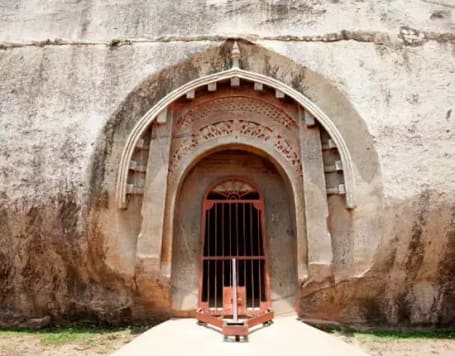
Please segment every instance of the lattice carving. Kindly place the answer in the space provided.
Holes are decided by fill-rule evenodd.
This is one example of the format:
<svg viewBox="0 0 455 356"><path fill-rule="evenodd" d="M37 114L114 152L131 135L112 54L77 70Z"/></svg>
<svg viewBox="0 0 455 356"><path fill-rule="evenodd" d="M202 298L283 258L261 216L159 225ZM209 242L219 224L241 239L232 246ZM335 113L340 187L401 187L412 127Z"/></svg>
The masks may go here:
<svg viewBox="0 0 455 356"><path fill-rule="evenodd" d="M290 161L297 171L301 171L301 163L300 156L289 142L289 141L279 135L277 135L275 139L274 146L275 148L285 156L288 161Z"/></svg>
<svg viewBox="0 0 455 356"><path fill-rule="evenodd" d="M178 118L176 124L176 131L190 127L199 120L203 120L213 113L222 112L229 112L235 115L236 112L249 112L263 115L270 119L287 128L297 127L297 122L290 116L275 106L262 100L248 97L227 97L223 98L219 98L197 106L191 109L185 114Z"/></svg>
<svg viewBox="0 0 455 356"><path fill-rule="evenodd" d="M196 135L191 135L191 136L182 140L174 149L171 155L169 167L169 170L172 171L177 163L179 161L189 152L198 145L198 139Z"/></svg>

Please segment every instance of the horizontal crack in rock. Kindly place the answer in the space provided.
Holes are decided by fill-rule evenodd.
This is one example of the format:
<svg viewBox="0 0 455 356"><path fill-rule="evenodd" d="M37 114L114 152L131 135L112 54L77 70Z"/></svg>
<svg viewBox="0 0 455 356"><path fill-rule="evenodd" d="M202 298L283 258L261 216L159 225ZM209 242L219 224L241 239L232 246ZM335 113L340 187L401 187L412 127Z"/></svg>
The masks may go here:
<svg viewBox="0 0 455 356"><path fill-rule="evenodd" d="M145 39L125 39L115 38L109 41L75 41L59 39L47 39L42 41L20 42L0 42L0 50L29 47L62 46L97 46L118 47L128 45L154 43L181 42L193 42L210 41L219 42L231 39L242 39L253 42L256 41L275 41L298 42L325 42L354 41L372 43L383 43L390 42L392 38L397 38L402 41L405 45L413 46L417 46L429 41L434 41L446 43L455 43L455 33L448 32L444 33L420 31L404 26L400 30L397 36L386 32L368 31L350 31L346 30L320 35L297 36L293 35L260 36L255 34L237 35L209 35L187 36L177 36L171 35Z"/></svg>

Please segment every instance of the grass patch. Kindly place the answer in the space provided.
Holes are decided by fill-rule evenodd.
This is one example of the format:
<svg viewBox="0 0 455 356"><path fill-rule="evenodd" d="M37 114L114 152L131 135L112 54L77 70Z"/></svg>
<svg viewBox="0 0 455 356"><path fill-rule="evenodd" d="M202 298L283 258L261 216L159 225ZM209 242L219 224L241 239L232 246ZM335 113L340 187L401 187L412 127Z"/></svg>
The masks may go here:
<svg viewBox="0 0 455 356"><path fill-rule="evenodd" d="M356 331L333 327L324 330L332 333L336 333L348 337L354 337L360 341L371 341L386 342L407 339L417 340L422 339L442 339L455 340L455 330L420 330L404 331L396 330L398 331L386 330Z"/></svg>
<svg viewBox="0 0 455 356"><path fill-rule="evenodd" d="M390 341L402 339L455 339L455 330L426 331L405 331L375 330L377 331L364 332L360 333L358 332L354 332L354 336L358 338L367 337L385 341Z"/></svg>
<svg viewBox="0 0 455 356"><path fill-rule="evenodd" d="M61 345L70 343L74 343L82 341L87 341L93 337L98 335L98 333L91 330L82 329L78 328L68 328L64 329L59 329L38 331L36 334L39 338L42 343L49 345Z"/></svg>
<svg viewBox="0 0 455 356"><path fill-rule="evenodd" d="M136 335L146 330L146 327L133 325L128 327L118 328L101 328L97 326L65 327L46 328L34 331L28 330L0 330L0 336L16 336L20 337L31 336L36 336L43 344L48 345L57 346L67 344L84 342L90 344L93 340L102 335L107 334L109 339L113 340L123 334L129 334Z"/></svg>

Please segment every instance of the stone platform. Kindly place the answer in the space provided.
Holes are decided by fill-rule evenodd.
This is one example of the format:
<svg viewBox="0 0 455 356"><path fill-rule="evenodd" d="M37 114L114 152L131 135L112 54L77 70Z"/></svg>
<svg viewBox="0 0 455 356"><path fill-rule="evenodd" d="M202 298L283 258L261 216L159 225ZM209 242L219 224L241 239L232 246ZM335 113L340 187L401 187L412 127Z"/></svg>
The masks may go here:
<svg viewBox="0 0 455 356"><path fill-rule="evenodd" d="M113 354L113 356L120 356L163 355L170 356L175 355L194 356L255 355L266 356L270 355L279 356L293 355L342 356L366 356L366 353L351 345L345 343L333 336L297 320L295 316L276 317L272 326L253 329L247 342L236 342L232 339L223 342L223 335L216 330L209 327L196 325L196 319L172 319L152 328L129 343Z"/></svg>

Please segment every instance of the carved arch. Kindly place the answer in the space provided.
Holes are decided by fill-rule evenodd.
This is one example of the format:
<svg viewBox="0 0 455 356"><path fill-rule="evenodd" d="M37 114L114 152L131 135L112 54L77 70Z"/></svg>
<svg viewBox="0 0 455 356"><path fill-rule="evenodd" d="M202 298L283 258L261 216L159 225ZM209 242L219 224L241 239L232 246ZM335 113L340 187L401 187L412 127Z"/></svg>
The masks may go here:
<svg viewBox="0 0 455 356"><path fill-rule="evenodd" d="M140 138L145 131L161 112L166 109L168 105L183 95L200 87L220 81L233 78L237 78L265 85L275 89L285 94L293 99L311 113L314 117L324 128L329 134L337 147L339 151L344 173L346 196L346 203L348 208L355 208L356 204L355 189L355 179L351 155L345 142L339 130L328 116L315 104L305 96L291 87L273 78L234 67L228 70L202 77L189 82L173 91L163 98L144 115L136 124L128 137L122 153L119 168L116 189L116 197L119 208L125 208L127 204L127 181L130 162L135 148Z"/></svg>
<svg viewBox="0 0 455 356"><path fill-rule="evenodd" d="M172 250L173 228L174 230L173 222L177 200L186 177L193 167L203 159L213 153L227 149L237 149L261 155L267 158L275 167L289 186L292 198L292 202L295 212L304 211L303 191L302 180L293 167L285 158L269 147L262 145L260 140L256 138L251 138L247 141L243 141L240 143L231 136L225 136L215 140L208 140L194 148L191 157L187 157L174 173L173 179L168 182L170 192L166 206L165 225L164 230L168 232L163 236L163 244L169 247L164 251L168 254L161 263L161 271L166 277L170 277L170 269ZM295 215L296 222L295 229L297 245L297 272L299 280L304 280L308 273L308 255L313 251L308 251L305 219L299 224Z"/></svg>

